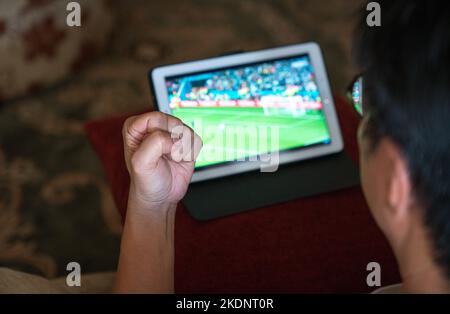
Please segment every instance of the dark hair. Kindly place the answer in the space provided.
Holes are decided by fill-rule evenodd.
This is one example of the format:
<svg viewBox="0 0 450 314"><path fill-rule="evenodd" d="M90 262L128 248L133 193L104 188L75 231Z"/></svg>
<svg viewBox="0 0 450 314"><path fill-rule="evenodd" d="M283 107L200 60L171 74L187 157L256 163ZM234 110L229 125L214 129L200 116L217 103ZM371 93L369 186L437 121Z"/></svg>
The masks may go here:
<svg viewBox="0 0 450 314"><path fill-rule="evenodd" d="M433 0L376 1L381 5L381 27L369 27L366 22L368 13L365 7L363 17L356 33L355 52L357 62L364 72L365 113L369 116L367 135L375 148L382 137L389 137L398 145L407 161L416 197L424 209L424 221L433 242L436 260L446 273L450 281L450 2Z"/></svg>

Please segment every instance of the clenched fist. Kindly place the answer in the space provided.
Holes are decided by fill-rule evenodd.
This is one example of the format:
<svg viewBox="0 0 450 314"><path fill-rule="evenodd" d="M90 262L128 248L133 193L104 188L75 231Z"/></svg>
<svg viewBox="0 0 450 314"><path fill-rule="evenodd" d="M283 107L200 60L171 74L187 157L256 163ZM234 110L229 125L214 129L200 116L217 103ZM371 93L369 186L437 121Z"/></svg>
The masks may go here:
<svg viewBox="0 0 450 314"><path fill-rule="evenodd" d="M153 112L129 118L123 126L123 133L125 160L131 180L129 201L139 204L139 208L146 210L160 210L169 206L175 206L185 195L194 170L195 161L202 147L202 142L199 136L195 134L193 130L174 117L160 112Z"/></svg>

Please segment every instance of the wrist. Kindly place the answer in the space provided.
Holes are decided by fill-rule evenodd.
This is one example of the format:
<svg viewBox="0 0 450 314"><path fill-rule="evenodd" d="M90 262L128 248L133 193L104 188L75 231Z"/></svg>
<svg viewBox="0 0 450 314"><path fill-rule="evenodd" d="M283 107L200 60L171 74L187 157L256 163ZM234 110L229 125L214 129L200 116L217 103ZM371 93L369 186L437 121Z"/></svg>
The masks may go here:
<svg viewBox="0 0 450 314"><path fill-rule="evenodd" d="M170 211L175 211L177 206L177 202L173 202L166 200L161 200L154 198L146 196L145 193L141 193L134 183L131 181L128 200L128 211L126 212L131 212L144 215L148 214L153 216L159 214L165 216L166 213Z"/></svg>
<svg viewBox="0 0 450 314"><path fill-rule="evenodd" d="M143 218L148 217L154 218L159 216L166 217L168 213L175 212L177 207L177 203L163 202L151 202L143 201L135 197L130 195L128 201L127 216L129 215L138 216Z"/></svg>
<svg viewBox="0 0 450 314"><path fill-rule="evenodd" d="M169 241L173 241L174 228L175 224L176 204L161 204L157 207L152 207L150 208L143 204L137 203L131 200L129 200L125 222L124 233L134 233L139 238L144 238L143 234L147 234L151 228L153 234L159 234Z"/></svg>

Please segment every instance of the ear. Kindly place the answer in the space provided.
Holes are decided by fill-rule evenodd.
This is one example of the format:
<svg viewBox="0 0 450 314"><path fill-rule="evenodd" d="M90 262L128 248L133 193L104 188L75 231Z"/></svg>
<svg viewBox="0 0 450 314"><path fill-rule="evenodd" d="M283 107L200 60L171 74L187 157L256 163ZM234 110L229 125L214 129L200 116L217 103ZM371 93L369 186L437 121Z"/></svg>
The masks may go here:
<svg viewBox="0 0 450 314"><path fill-rule="evenodd" d="M386 206L391 213L391 218L405 222L410 213L412 196L412 186L406 159L405 158L397 145L391 139L383 139L383 150L386 155L388 168L389 170L387 174L386 197L387 206Z"/></svg>

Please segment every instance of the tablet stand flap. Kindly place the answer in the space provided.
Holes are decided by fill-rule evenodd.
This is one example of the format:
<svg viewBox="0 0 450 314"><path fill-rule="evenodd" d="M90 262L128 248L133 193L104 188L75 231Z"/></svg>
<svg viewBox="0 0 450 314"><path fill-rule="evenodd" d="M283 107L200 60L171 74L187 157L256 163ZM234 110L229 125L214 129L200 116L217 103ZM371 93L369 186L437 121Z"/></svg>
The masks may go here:
<svg viewBox="0 0 450 314"><path fill-rule="evenodd" d="M346 153L340 153L316 159L304 161L282 166L275 173L252 172L191 184L183 202L191 216L198 220L210 220L276 204L291 201L296 199L334 191L359 185L359 173L356 167Z"/></svg>

